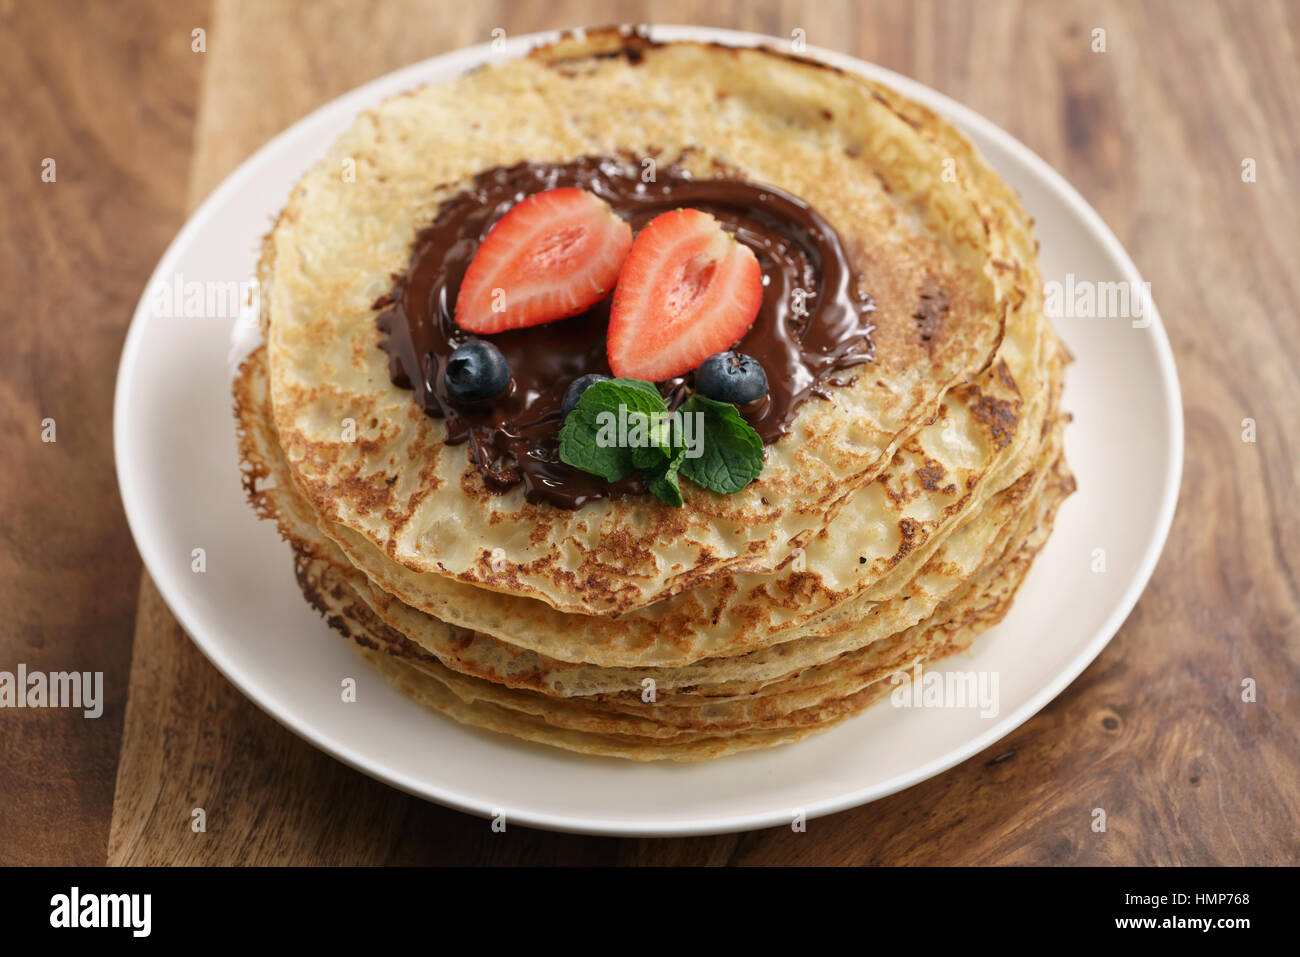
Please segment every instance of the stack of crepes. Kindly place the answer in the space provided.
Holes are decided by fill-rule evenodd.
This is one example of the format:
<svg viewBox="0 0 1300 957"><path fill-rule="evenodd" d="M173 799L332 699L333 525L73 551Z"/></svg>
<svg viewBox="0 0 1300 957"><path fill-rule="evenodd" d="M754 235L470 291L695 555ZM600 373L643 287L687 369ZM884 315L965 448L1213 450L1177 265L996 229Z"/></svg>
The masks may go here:
<svg viewBox="0 0 1300 957"><path fill-rule="evenodd" d="M241 365L234 388L246 485L252 503L294 545L297 578L307 599L396 687L455 721L574 751L642 760L697 760L794 741L848 718L891 690L890 675L959 651L1004 615L1073 482L1062 455L1062 379L1068 356L1045 319L1032 228L1016 196L948 123L885 86L777 52L689 43L656 44L624 30L569 37L519 60L492 64L446 84L414 91L366 112L299 184L262 249L261 344ZM612 156L673 156L698 178L723 175L775 186L805 201L835 227L874 306L873 357L819 385L782 438L767 446L763 473L739 493L721 496L683 482L684 506L676 510L647 495L598 498L571 510L486 486L469 444L448 444L446 427L391 381L375 309L407 264L415 235L480 172L514 164Z"/></svg>

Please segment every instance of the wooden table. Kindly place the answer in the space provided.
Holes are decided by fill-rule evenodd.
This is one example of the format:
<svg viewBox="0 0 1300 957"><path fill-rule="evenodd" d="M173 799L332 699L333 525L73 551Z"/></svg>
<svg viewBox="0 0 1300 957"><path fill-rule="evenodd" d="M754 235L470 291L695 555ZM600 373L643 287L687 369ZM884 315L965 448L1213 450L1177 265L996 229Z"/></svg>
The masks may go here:
<svg viewBox="0 0 1300 957"><path fill-rule="evenodd" d="M0 208L4 321L0 333L0 402L4 552L0 552L0 668L103 670L108 707L96 722L65 711L0 711L0 863L124 863L1295 863L1300 856L1300 588L1300 524L1295 517L1300 395L1300 226L1300 4L1279 0L1244 3L718 3L180 2L116 5L0 0ZM111 450L112 383L127 322L149 272L185 217L229 171L278 130L339 93L399 66L506 32L624 21L693 22L761 31L849 52L917 78L990 117L1064 173L1105 217L1153 285L1177 356L1186 405L1187 459L1178 518L1144 599L1105 652L1062 696L1006 740L944 775L866 807L812 822L804 835L785 829L693 840L617 840L546 834L518 827L494 836L485 822L408 797L342 766L284 730L227 683L182 634L139 564L116 493ZM1241 678L1258 680L1258 702L1240 701ZM190 810L207 809L207 833L190 831ZM57 442L40 441L43 418L57 420ZM1242 158L1256 159L1257 182L1242 183ZM1107 809L1107 833L1090 830L1095 807ZM1242 419L1257 421L1258 442L1242 442ZM1094 27L1106 30L1107 52L1091 51ZM41 180L44 159L56 160L56 181ZM205 52L193 51L193 30L204 29Z"/></svg>

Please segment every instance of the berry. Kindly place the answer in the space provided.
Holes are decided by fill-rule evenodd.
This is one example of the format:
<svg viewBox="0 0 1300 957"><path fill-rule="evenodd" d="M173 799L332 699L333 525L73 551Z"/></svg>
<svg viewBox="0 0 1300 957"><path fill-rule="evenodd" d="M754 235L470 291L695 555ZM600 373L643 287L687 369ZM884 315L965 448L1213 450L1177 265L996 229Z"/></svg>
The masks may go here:
<svg viewBox="0 0 1300 957"><path fill-rule="evenodd" d="M756 400L767 394L769 386L765 372L759 361L748 355L732 351L715 353L706 359L696 371L694 380L696 391L709 398L739 406Z"/></svg>
<svg viewBox="0 0 1300 957"><path fill-rule="evenodd" d="M567 388L562 401L562 413L566 418L576 405L586 389L600 381L608 381L610 377L596 373L584 375L574 380Z"/></svg>
<svg viewBox="0 0 1300 957"><path fill-rule="evenodd" d="M534 194L519 202L492 227L469 264L457 296L454 317L459 327L478 334L489 334L546 323L580 313L609 295L632 242L631 228L603 200L581 189L565 187Z"/></svg>
<svg viewBox="0 0 1300 957"><path fill-rule="evenodd" d="M620 273L612 305L607 347L609 363L615 375L657 382L681 375L697 367L704 358L735 345L753 324L762 302L762 274L754 253L725 231L713 217L696 209L679 209L657 216L637 235Z"/></svg>
<svg viewBox="0 0 1300 957"><path fill-rule="evenodd" d="M447 361L444 376L446 390L455 399L462 401L478 401L498 395L508 387L511 376L509 364L498 347L487 341L475 339L467 342L456 348Z"/></svg>

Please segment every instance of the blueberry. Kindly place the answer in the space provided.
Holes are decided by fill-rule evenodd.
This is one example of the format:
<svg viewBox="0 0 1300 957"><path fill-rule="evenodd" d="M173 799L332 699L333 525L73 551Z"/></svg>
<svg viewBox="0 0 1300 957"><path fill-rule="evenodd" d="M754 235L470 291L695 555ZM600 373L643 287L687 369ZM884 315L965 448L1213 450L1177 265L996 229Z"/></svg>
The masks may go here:
<svg viewBox="0 0 1300 957"><path fill-rule="evenodd" d="M608 381L610 377L600 374L593 373L584 375L573 381L566 390L562 403L562 413L566 418L573 409L586 389L600 381Z"/></svg>
<svg viewBox="0 0 1300 957"><path fill-rule="evenodd" d="M768 393L768 383L764 369L754 357L735 352L730 351L714 354L704 360L695 372L695 389L701 394L714 400L732 403L739 406L757 400Z"/></svg>
<svg viewBox="0 0 1300 957"><path fill-rule="evenodd" d="M447 391L453 398L463 401L476 401L490 398L503 392L509 385L511 374L509 365L499 348L487 341L476 339L464 343L455 350L447 361L445 371L445 383Z"/></svg>

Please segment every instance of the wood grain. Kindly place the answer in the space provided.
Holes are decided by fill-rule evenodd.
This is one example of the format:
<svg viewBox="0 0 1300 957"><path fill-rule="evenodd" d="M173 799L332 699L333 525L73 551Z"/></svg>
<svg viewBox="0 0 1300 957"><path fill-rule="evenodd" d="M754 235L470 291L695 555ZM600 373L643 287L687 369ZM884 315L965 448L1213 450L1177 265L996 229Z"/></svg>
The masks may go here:
<svg viewBox="0 0 1300 957"><path fill-rule="evenodd" d="M124 18L106 5L85 3L0 4L0 289L0 462L0 622L0 669L103 671L105 710L98 720L58 710L0 712L0 863L103 863L107 841L140 568L117 494L112 458L111 408L117 362L127 324L150 271L183 220L200 64L188 51L196 3L159 4ZM54 443L42 441L43 421L54 419ZM53 160L53 182L41 178L46 159Z"/></svg>
<svg viewBox="0 0 1300 957"><path fill-rule="evenodd" d="M545 834L518 827L496 836L485 823L405 796L340 765L287 732L236 692L183 636L147 578L142 579L106 860L115 863L1162 863L1296 863L1300 858L1300 725L1295 706L1300 687L1300 524L1294 514L1300 426L1289 405L1300 393L1298 296L1300 143L1299 5L1292 3L656 3L275 3L161 4L137 27L98 31L90 58L103 63L93 81L50 51L66 40L55 20L24 11L0 41L5 115L24 118L4 157L24 171L57 148L97 159L80 192L42 193L35 175L5 177L0 199L35 230L5 229L3 265L14 321L4 324L3 450L14 465L5 480L4 656L102 665L120 708L137 565L112 487L106 421L115 347L146 272L180 216L278 129L351 87L404 64L487 38L497 25L512 34L559 26L636 21L707 23L806 39L896 69L955 97L1009 130L1069 178L1108 221L1152 285L1177 355L1186 408L1186 467L1180 507L1166 552L1140 604L1103 655L1055 702L1007 739L948 773L873 805L810 823L805 835L783 829L695 840L617 840ZM36 861L103 859L115 728L0 716L0 858ZM46 407L69 417L56 453L33 438ZM208 53L188 54L190 26L207 25ZM1240 701L1241 678L1259 681L1258 703ZM1242 183L1242 158L1256 159L1258 182ZM189 829L193 807L208 813L207 833ZM1107 833L1089 829L1095 807L1107 809ZM1241 441L1242 419L1257 420L1258 442ZM1107 53L1089 49L1094 28L1106 30ZM73 322L90 334L64 353ZM187 194L183 167L193 127Z"/></svg>

